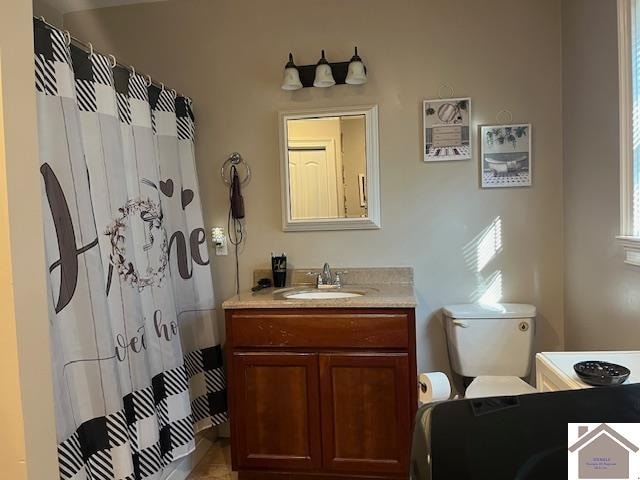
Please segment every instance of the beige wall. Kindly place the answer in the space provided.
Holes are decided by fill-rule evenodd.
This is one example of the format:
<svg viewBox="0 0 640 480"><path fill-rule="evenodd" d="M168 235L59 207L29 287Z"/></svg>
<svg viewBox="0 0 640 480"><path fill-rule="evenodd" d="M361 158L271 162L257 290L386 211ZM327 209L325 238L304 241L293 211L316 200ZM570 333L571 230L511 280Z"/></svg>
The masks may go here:
<svg viewBox="0 0 640 480"><path fill-rule="evenodd" d="M343 160L342 151L340 147L342 134L340 121L338 117L327 119L299 120L289 121L287 129L288 141L294 141L317 140L332 141L334 146L335 154L335 167L336 194L337 212L337 216L344 216L344 197L342 188L342 183L338 184L338 166L342 165ZM296 205L296 201L292 199L292 216L294 211L293 206ZM328 210L331 211L331 202L328 202ZM305 212L304 217L310 213ZM328 173L329 176L334 173Z"/></svg>
<svg viewBox="0 0 640 480"><path fill-rule="evenodd" d="M55 7L51 5L50 0L33 0L33 16L40 17L44 17L47 22L62 29L63 23L63 13Z"/></svg>
<svg viewBox="0 0 640 480"><path fill-rule="evenodd" d="M500 271L504 281L504 301L532 302L539 308L537 349L553 350L563 347L562 163L561 34L560 2L553 0L393 0L328 0L321 2L290 0L181 0L65 15L65 25L78 35L194 98L197 121L197 158L207 226L227 224L227 194L217 172L229 153L239 150L252 167L253 179L245 190L248 238L240 259L242 288L249 288L254 267L267 267L270 251L286 251L294 267L316 267L328 260L333 266L411 266L415 268L419 367L423 369L448 369L444 336L437 312L443 304L476 300L493 274ZM281 231L280 182L277 111L300 108L356 105L379 104L382 229L378 231L287 233ZM531 122L534 127L534 184L532 188L480 190L477 161L426 164L421 161L421 99L436 96L443 82L453 86L455 96L472 96L475 126L494 122L499 109L511 109L515 122ZM343 86L287 92L279 89L287 53L292 50L299 64L315 63L323 47L331 61L349 59L356 44L369 69L369 83L361 87ZM478 236L499 216L502 221L502 251L479 274L474 267ZM213 257L214 283L219 301L234 294L234 262L231 256Z"/></svg>
<svg viewBox="0 0 640 480"><path fill-rule="evenodd" d="M46 296L44 250L40 204L40 180L37 144L33 54L32 11L30 3L23 0L3 0L0 18L0 383L2 387L0 405L0 478L15 480L44 480L56 478L57 470L48 328L47 300Z"/></svg>
<svg viewBox="0 0 640 480"><path fill-rule="evenodd" d="M355 217L366 215L366 209L360 206L358 179L358 173L366 173L365 128L365 116L355 117L337 117L329 119L295 120L288 122L288 140L298 141L313 140L332 140L335 146L336 164L342 171L337 173L341 186L338 192L338 199L339 207L338 216Z"/></svg>
<svg viewBox="0 0 640 480"><path fill-rule="evenodd" d="M614 240L619 233L619 145L616 2L595 0L563 0L563 60L564 130L565 260L565 307L567 347L573 349L638 349L640 310L640 269L624 264L622 247Z"/></svg>
<svg viewBox="0 0 640 480"><path fill-rule="evenodd" d="M361 207L360 200L360 194L358 174L366 174L366 132L365 130L366 124L364 116L358 116L354 117L341 117L342 144L343 152L343 171L345 190L345 201L347 216L352 217L366 216L367 212L366 207Z"/></svg>
<svg viewBox="0 0 640 480"><path fill-rule="evenodd" d="M288 122L288 141L319 140L332 140L335 147L336 161L338 165L342 163L342 153L340 148L341 138L341 126L338 118L321 120L296 120Z"/></svg>

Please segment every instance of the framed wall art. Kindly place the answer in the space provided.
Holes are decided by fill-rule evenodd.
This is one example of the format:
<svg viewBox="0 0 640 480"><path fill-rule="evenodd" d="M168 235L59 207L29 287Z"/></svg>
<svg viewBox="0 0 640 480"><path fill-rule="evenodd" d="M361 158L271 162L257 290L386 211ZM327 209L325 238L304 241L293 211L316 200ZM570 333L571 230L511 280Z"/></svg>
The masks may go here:
<svg viewBox="0 0 640 480"><path fill-rule="evenodd" d="M431 162L461 160L467 160L472 158L472 145L470 135L471 98L451 98L449 99L436 99L423 101L423 153L425 162Z"/></svg>
<svg viewBox="0 0 640 480"><path fill-rule="evenodd" d="M511 124L509 125L489 125L480 127L481 147L480 157L481 165L481 186L485 188L508 187L521 187L530 186L532 182L531 124Z"/></svg>

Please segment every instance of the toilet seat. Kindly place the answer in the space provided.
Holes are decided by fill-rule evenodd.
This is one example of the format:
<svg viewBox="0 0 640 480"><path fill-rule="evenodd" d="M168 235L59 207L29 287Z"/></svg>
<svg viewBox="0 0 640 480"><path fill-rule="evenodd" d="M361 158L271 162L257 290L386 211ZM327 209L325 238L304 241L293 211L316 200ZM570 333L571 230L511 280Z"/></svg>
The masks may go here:
<svg viewBox="0 0 640 480"><path fill-rule="evenodd" d="M479 376L474 379L465 392L465 398L476 398L498 396L506 396L536 393L536 389L518 377L510 376Z"/></svg>

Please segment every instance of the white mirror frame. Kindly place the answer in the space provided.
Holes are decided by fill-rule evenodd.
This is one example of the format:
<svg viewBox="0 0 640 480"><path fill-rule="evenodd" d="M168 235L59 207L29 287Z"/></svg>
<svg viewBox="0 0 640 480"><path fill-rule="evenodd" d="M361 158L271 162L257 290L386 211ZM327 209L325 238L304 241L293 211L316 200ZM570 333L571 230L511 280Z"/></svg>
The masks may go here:
<svg viewBox="0 0 640 480"><path fill-rule="evenodd" d="M323 108L289 111L283 111L279 113L279 128L280 132L282 219L284 231L317 231L377 229L381 229L380 208L379 164L378 119L378 105L364 105L362 106ZM367 187L367 218L361 218L295 219L291 218L289 169L287 121L292 120L327 117L346 116L351 115L365 115L365 139Z"/></svg>

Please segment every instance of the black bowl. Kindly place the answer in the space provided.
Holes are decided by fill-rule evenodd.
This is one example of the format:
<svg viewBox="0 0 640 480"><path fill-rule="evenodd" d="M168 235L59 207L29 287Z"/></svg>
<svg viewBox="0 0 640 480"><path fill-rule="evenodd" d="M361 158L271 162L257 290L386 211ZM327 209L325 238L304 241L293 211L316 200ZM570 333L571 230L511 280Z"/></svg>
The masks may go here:
<svg viewBox="0 0 640 480"><path fill-rule="evenodd" d="M630 374L630 370L624 366L597 360L579 362L574 365L574 370L580 379L586 384L594 386L610 386L623 384Z"/></svg>

